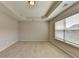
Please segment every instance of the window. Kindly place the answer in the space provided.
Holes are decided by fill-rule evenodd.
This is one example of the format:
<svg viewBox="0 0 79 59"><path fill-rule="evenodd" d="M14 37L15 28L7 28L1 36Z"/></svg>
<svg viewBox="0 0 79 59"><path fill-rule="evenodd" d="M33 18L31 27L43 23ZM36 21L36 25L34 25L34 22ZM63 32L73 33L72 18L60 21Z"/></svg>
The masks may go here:
<svg viewBox="0 0 79 59"><path fill-rule="evenodd" d="M70 17L66 18L65 22L66 22L65 37L66 42L72 44L76 46L79 46L79 13L77 14L76 14Z"/></svg>
<svg viewBox="0 0 79 59"><path fill-rule="evenodd" d="M62 20L55 23L55 38L58 40L64 41L64 27L65 29L64 24L64 20Z"/></svg>
<svg viewBox="0 0 79 59"><path fill-rule="evenodd" d="M55 39L59 40L72 45L78 47L79 47L79 13L74 15L59 21L55 23Z"/></svg>

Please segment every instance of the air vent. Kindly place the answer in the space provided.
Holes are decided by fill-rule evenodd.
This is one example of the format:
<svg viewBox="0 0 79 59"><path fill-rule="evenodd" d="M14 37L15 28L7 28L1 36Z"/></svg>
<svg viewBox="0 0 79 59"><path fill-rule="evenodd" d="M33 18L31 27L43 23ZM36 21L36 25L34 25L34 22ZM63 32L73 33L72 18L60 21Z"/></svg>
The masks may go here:
<svg viewBox="0 0 79 59"><path fill-rule="evenodd" d="M62 6L65 7L69 5L67 3Z"/></svg>

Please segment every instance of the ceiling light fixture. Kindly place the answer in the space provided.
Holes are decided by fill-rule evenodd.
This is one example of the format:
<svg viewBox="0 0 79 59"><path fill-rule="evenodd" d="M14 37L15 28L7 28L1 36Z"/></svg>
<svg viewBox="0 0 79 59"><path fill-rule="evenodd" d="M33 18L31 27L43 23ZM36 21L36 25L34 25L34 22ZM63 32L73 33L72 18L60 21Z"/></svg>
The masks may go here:
<svg viewBox="0 0 79 59"><path fill-rule="evenodd" d="M33 6L34 4L35 6L35 1L28 1L29 4Z"/></svg>

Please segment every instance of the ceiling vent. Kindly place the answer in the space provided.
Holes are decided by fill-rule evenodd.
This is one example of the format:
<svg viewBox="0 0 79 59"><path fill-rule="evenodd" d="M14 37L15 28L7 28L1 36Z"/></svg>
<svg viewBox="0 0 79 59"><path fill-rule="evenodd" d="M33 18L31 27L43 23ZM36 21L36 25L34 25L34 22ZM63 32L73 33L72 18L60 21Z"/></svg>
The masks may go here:
<svg viewBox="0 0 79 59"><path fill-rule="evenodd" d="M69 5L67 3L62 6L65 7Z"/></svg>

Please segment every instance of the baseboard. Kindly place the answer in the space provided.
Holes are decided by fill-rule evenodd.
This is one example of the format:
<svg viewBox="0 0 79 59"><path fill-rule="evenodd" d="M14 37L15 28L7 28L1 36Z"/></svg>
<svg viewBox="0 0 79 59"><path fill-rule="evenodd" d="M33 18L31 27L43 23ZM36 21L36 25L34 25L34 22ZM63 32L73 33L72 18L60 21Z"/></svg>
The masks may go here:
<svg viewBox="0 0 79 59"><path fill-rule="evenodd" d="M76 47L71 46L66 43L56 40L51 41L49 42L51 43L56 46L56 47L60 49L67 54L74 58L78 58L79 56L79 49L75 48Z"/></svg>
<svg viewBox="0 0 79 59"><path fill-rule="evenodd" d="M8 48L17 42L16 40L15 42L13 42L8 45L2 49L0 49L0 53L1 52Z"/></svg>
<svg viewBox="0 0 79 59"><path fill-rule="evenodd" d="M36 42L43 42L41 41L40 40L38 41L38 40L33 41L31 40L31 41L27 41L27 40L19 40L19 41L34 42L36 41ZM45 41L48 41L48 40L45 40ZM44 41L43 41L44 42Z"/></svg>

